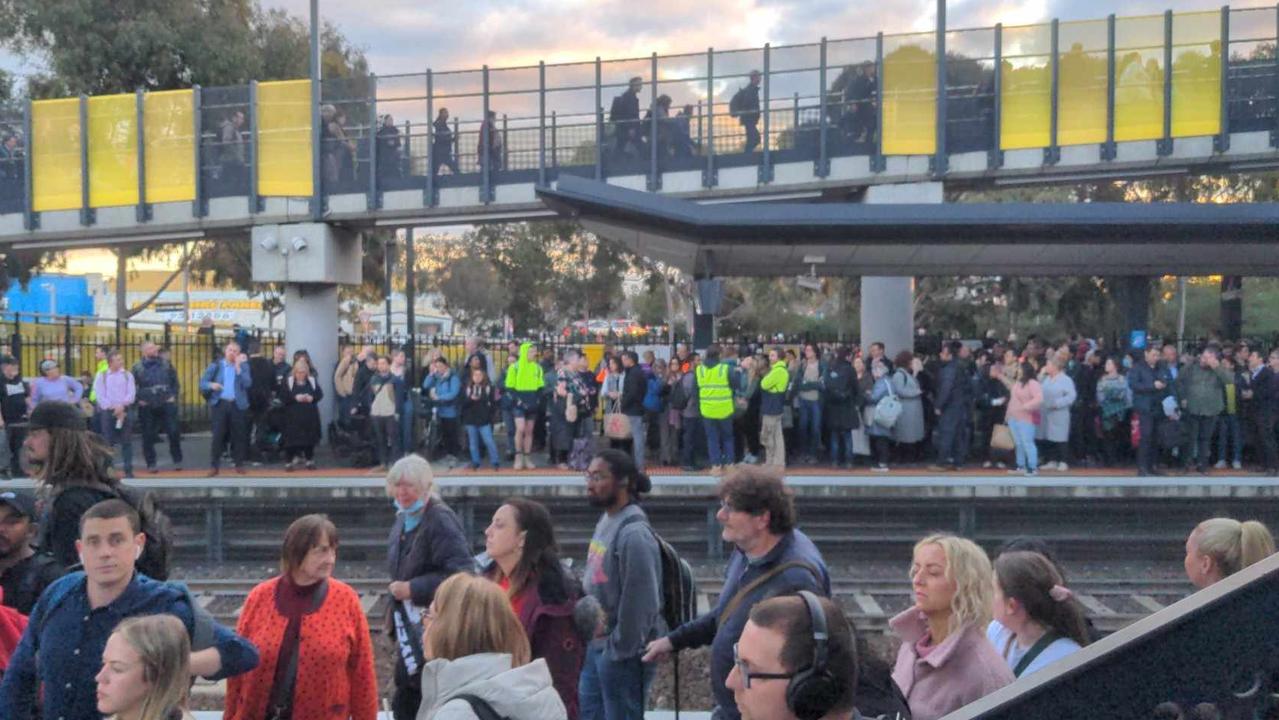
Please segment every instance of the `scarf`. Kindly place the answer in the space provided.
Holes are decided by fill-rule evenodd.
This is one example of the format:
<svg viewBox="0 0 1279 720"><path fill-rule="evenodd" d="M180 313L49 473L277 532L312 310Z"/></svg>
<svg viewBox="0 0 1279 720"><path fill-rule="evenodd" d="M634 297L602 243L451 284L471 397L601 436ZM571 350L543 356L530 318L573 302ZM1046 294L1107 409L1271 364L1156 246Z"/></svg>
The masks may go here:
<svg viewBox="0 0 1279 720"><path fill-rule="evenodd" d="M403 519L403 524L404 532L410 532L414 531L421 521L425 504L424 499L420 498L407 508L401 507L398 501L393 500L392 503L396 510L397 516Z"/></svg>

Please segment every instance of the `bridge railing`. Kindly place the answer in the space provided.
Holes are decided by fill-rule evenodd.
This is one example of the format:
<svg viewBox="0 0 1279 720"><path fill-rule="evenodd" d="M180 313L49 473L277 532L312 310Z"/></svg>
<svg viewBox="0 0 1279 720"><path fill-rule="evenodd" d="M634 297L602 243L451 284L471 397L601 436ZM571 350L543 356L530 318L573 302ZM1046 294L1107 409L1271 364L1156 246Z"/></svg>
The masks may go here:
<svg viewBox="0 0 1279 720"><path fill-rule="evenodd" d="M1279 146L1277 29L1279 12L1274 6L1046 23L891 34L799 44L579 62L326 79L313 99L309 81L260 82L245 86L34 101L0 108L0 130L8 139L0 153L0 214L23 211L26 229L38 228L43 212L79 213L79 224L98 224L98 209L134 206L144 222L158 203L190 202L199 216L218 198L247 198L249 212L259 212L266 197L310 198L313 212L356 210L362 194L371 210L382 206L389 192L421 193L421 206L498 202L496 188L510 183L551 183L561 172L598 178L636 176L651 191L673 181L681 190L715 187L721 170L754 167L765 185L782 164L812 162L813 175L825 178L833 161L863 157L873 171L884 171L891 156L928 156L934 174L945 174L955 154L980 153L964 161L964 170L1001 168L1017 152L1017 166L1054 165L1065 149L1089 148L1101 160L1147 159L1171 154L1182 138L1212 138L1215 152L1227 150L1231 132L1271 131L1269 147ZM759 71L759 115L744 108L739 94ZM636 99L622 98L632 77L641 80ZM319 147L312 147L312 113L320 119ZM1119 158L1130 141L1154 146ZM313 176L298 170L319 165Z"/></svg>

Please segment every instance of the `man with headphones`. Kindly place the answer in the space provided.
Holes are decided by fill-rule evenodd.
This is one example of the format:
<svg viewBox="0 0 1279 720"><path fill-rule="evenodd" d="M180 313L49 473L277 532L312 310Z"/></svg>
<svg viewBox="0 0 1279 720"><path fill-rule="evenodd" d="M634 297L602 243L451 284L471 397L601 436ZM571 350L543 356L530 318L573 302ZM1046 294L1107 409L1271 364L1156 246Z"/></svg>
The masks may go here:
<svg viewBox="0 0 1279 720"><path fill-rule="evenodd" d="M123 500L111 499L94 504L82 515L76 550L84 570L68 574L48 587L34 606L27 627L0 684L0 705L7 720L26 720L34 716L38 690L41 696L42 718L98 718L95 684L89 680L97 674L107 640L119 622L134 615L171 614L179 618L191 634L198 634L194 608L184 587L151 579L135 571L134 564L141 555L146 540L138 514ZM190 672L216 680L249 671L258 665L258 653L251 643L223 626L212 624L212 647L190 653Z"/></svg>
<svg viewBox="0 0 1279 720"><path fill-rule="evenodd" d="M862 718L854 706L854 694L858 680L858 661L852 627L839 607L829 599L807 591L776 597L755 604L734 650L734 667L727 679L727 686L734 694L738 709L745 720L858 720Z"/></svg>

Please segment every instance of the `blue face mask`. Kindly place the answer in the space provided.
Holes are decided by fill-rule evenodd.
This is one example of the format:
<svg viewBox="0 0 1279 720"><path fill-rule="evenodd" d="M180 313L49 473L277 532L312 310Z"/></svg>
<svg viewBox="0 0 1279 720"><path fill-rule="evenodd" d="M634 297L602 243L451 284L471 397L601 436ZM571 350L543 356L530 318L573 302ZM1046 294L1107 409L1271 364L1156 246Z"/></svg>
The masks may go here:
<svg viewBox="0 0 1279 720"><path fill-rule="evenodd" d="M405 532L411 532L416 529L422 518L422 511L425 507L425 503L424 499L420 498L408 507L402 507L396 499L392 501L393 507L395 507L397 512L397 516L402 517Z"/></svg>

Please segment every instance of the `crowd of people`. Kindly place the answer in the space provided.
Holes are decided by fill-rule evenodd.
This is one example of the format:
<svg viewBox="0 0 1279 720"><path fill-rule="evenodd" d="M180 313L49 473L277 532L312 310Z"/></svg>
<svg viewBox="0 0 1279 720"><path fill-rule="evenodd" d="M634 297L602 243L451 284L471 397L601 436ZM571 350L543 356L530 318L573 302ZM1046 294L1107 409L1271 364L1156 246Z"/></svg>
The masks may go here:
<svg viewBox="0 0 1279 720"><path fill-rule="evenodd" d="M316 449L324 435L320 405L331 402L337 422L327 430L338 458L387 470L397 459L417 450L449 467L583 470L597 446L626 450L642 470L652 465L716 473L736 464L886 471L895 466L945 472L967 466L1026 475L1083 468L1135 467L1139 475L1250 469L1279 475L1279 350L1212 341L1189 350L1165 343L1123 353L1082 337L1056 342L944 341L889 356L883 345L729 343L696 352L684 344L638 352L606 344L595 364L580 350L509 341L503 350L469 337L460 363L433 348L415 371L402 348L380 354L373 346L345 347L332 377L334 397L327 396L307 350L266 349L252 337L226 344L198 378L212 428L209 475L217 475L226 461L240 474L252 463L281 462L286 471L317 468ZM62 401L79 406L85 425L116 449L125 477L134 476L134 436L139 433L147 473L159 471L156 445L165 434L172 468L183 468L179 376L166 350L148 341L130 370L119 348L97 347L95 373L67 376L56 359L44 359L35 378L25 380L15 357L0 357L4 389L0 407L0 475L23 476L22 449L30 413L43 402ZM364 464L345 450L354 444L367 451Z"/></svg>
<svg viewBox="0 0 1279 720"><path fill-rule="evenodd" d="M554 522L545 506L526 498L509 498L497 509L484 533L484 553L475 558L459 518L435 490L431 464L416 454L398 459L386 474L386 492L397 510L388 537L386 634L394 641L395 667L390 689L378 687L369 622L356 591L338 579L339 530L325 515L305 515L294 520L282 537L279 574L253 588L232 629L218 625L182 584L167 580L166 527L156 507L112 472L84 481L86 467L105 467L111 451L103 438L84 429L77 407L51 400L33 411L28 439L38 470L38 493L17 489L0 492L0 690L5 718L189 718L188 690L192 676L227 680L224 716L233 720L329 717L374 720L386 694L396 720L506 717L515 720L642 719L656 664L685 649L710 646L709 684L717 718L937 718L1070 655L1098 638L1049 548L1031 537L1011 541L992 560L976 542L952 535L929 535L914 544L909 570L914 604L889 621L901 644L892 665L871 654L832 593L832 575L819 550L803 531L780 467L728 467L716 488L723 539L734 546L715 607L676 624L669 621L667 553L642 503L653 484L628 453L610 448L593 455L585 472L586 500L600 513L580 575L559 555ZM1207 587L1274 553L1274 539L1262 524L1215 517L1192 528L1186 540L1185 572L1197 589Z"/></svg>

